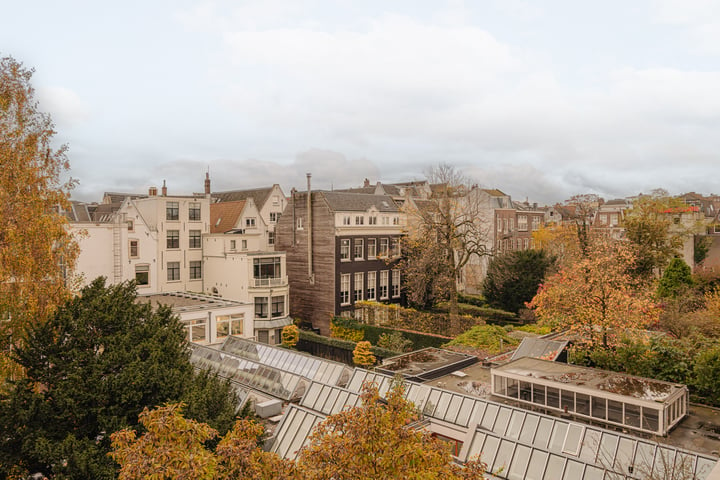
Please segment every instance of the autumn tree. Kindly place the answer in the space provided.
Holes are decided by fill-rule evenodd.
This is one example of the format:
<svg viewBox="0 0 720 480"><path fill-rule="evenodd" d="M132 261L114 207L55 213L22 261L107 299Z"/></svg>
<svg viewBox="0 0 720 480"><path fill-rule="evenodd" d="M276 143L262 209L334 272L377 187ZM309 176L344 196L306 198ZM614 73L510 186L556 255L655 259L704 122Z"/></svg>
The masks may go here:
<svg viewBox="0 0 720 480"><path fill-rule="evenodd" d="M0 62L0 167L0 383L4 378L16 376L20 371L9 359L10 350L20 341L22 326L43 322L68 295L66 276L72 269L78 253L77 246L68 232L61 210L68 207L72 181L63 181L62 177L69 167L65 146L54 147L55 130L49 115L38 110L34 89L30 82L33 71L10 57L1 57Z"/></svg>
<svg viewBox="0 0 720 480"><path fill-rule="evenodd" d="M670 260L678 254L683 244L683 237L692 233L695 228L694 222L685 225L679 221L682 214L691 213L692 208L685 204L679 199L671 198L664 190L656 190L648 195L642 195L635 200L631 209L626 212L622 224L625 230L625 237L632 245L637 258L634 271L636 275L647 278L661 273Z"/></svg>
<svg viewBox="0 0 720 480"><path fill-rule="evenodd" d="M591 229L595 214L603 200L596 194L577 194L566 200L563 211L568 220L573 223L581 255L588 256L588 251L592 243L592 236Z"/></svg>
<svg viewBox="0 0 720 480"><path fill-rule="evenodd" d="M237 401L231 385L208 373L196 374L189 360L189 351L183 326L167 306L154 310L149 303L137 303L134 283L124 283L106 287L101 277L82 290L78 296L68 300L46 322L28 326L25 342L13 352L15 360L26 370L26 374L0 402L0 472L7 472L14 468L51 477L71 479L115 479L115 463L106 455L110 450L110 433L136 424L139 413L146 407L153 407L169 401L187 401L189 415L225 432L234 422Z"/></svg>
<svg viewBox="0 0 720 480"><path fill-rule="evenodd" d="M588 344L607 346L614 343L629 329L644 328L658 320L659 309L653 302L650 290L629 273L635 267L635 257L625 244L599 238L588 247L586 257L550 276L541 287L529 306L534 309L541 323L548 325L557 330L567 330L580 335Z"/></svg>
<svg viewBox="0 0 720 480"><path fill-rule="evenodd" d="M118 479L123 480L141 480L149 478L173 480L177 478L227 480L243 479L250 480L288 480L294 477L294 465L272 453L265 452L257 446L264 427L247 419L239 419L230 431L223 437L208 424L185 418L182 414L183 404L168 404L153 410L146 409L139 415L139 422L145 429L139 437L136 430L128 428L112 434L112 457L120 466ZM217 447L211 450L210 445L215 443Z"/></svg>
<svg viewBox="0 0 720 480"><path fill-rule="evenodd" d="M362 406L344 410L329 417L317 426L311 435L310 444L301 451L297 464L299 478L323 480L331 478L364 480L387 479L481 479L485 466L475 459L463 467L454 463L447 444L433 437L429 432L411 427L411 423L419 419L415 406L403 397L404 387L402 382L396 382L388 392L385 399L381 399L376 384L365 384L361 394Z"/></svg>
<svg viewBox="0 0 720 480"><path fill-rule="evenodd" d="M531 301L535 295L547 272L554 264L554 257L550 256L543 250L519 250L509 252L493 257L488 267L487 275L483 283L483 294L491 306L516 313L525 307L525 303Z"/></svg>
<svg viewBox="0 0 720 480"><path fill-rule="evenodd" d="M372 354L371 345L370 341L361 341L357 342L356 346L353 352L353 362L357 365L365 367L371 366L375 364L376 360L375 356Z"/></svg>
<svg viewBox="0 0 720 480"><path fill-rule="evenodd" d="M282 338L282 344L287 347L292 348L298 343L299 339L299 328L295 325L286 325L282 330L281 336Z"/></svg>
<svg viewBox="0 0 720 480"><path fill-rule="evenodd" d="M404 278L409 281L405 287L414 304L422 304L429 295L434 299L446 298L450 303L450 314L456 316L458 312L457 287L462 271L472 258L491 254L491 247L488 243L490 223L476 189L471 186L469 180L459 171L446 163L429 169L426 175L433 191L432 198L428 201L409 202L405 208L408 218L407 248L403 251L407 259L401 266Z"/></svg>

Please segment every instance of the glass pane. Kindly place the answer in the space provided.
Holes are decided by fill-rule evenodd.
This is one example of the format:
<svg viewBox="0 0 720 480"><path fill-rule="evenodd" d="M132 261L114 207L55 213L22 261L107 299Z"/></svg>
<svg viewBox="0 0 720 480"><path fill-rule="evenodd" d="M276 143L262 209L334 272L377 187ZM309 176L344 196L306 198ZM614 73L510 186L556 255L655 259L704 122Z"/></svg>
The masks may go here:
<svg viewBox="0 0 720 480"><path fill-rule="evenodd" d="M576 393L576 399L575 397L576 404L575 409L576 407L576 413L583 415L590 416L590 399L589 395L584 394L580 393Z"/></svg>
<svg viewBox="0 0 720 480"><path fill-rule="evenodd" d="M587 465L585 469L585 474L584 472L583 480L604 480L604 471L601 469L591 465Z"/></svg>
<svg viewBox="0 0 720 480"><path fill-rule="evenodd" d="M620 402L612 400L608 400L608 420L619 424L623 424L623 404Z"/></svg>
<svg viewBox="0 0 720 480"><path fill-rule="evenodd" d="M493 427L493 431L500 435L504 435L508 424L511 411L510 409L505 407L501 407L499 412L498 412L496 421Z"/></svg>
<svg viewBox="0 0 720 480"><path fill-rule="evenodd" d="M463 397L457 395L453 395L453 396L447 410L447 414L445 416L445 420L449 422L454 423L459 413L459 408L463 401Z"/></svg>
<svg viewBox="0 0 720 480"><path fill-rule="evenodd" d="M580 454L580 459L587 462L594 462L599 446L601 437L601 433L600 431L588 428L585 432Z"/></svg>
<svg viewBox="0 0 720 480"><path fill-rule="evenodd" d="M567 423L559 421L555 423L550 443L549 449L555 452L560 452L564 443L566 432L567 434L568 425Z"/></svg>
<svg viewBox="0 0 720 480"><path fill-rule="evenodd" d="M600 419L606 419L607 410L606 405L606 399L598 397L592 397L592 417Z"/></svg>
<svg viewBox="0 0 720 480"><path fill-rule="evenodd" d="M539 404L541 405L545 405L545 386L543 385L533 384L532 388L533 390L533 403Z"/></svg>
<svg viewBox="0 0 720 480"><path fill-rule="evenodd" d="M552 387L547 387L547 406L552 407L558 409L560 404L559 389Z"/></svg>
<svg viewBox="0 0 720 480"><path fill-rule="evenodd" d="M541 418L535 437L534 444L535 445L541 448L546 448L551 434L554 422L550 419L546 418Z"/></svg>
<svg viewBox="0 0 720 480"><path fill-rule="evenodd" d="M424 413L427 415L432 416L434 412L437 405L438 400L440 397L441 392L438 390L433 390L430 395L425 405L424 409Z"/></svg>
<svg viewBox="0 0 720 480"><path fill-rule="evenodd" d="M525 414L524 412L515 409L512 413L510 423L507 430L506 436L515 439L519 439L519 437Z"/></svg>
<svg viewBox="0 0 720 480"><path fill-rule="evenodd" d="M644 442L638 442L636 452L634 463L635 472L652 472L655 453L655 446Z"/></svg>
<svg viewBox="0 0 720 480"><path fill-rule="evenodd" d="M579 480L583 478L584 465L580 463L573 460L569 460L564 473L563 480Z"/></svg>
<svg viewBox="0 0 720 480"><path fill-rule="evenodd" d="M600 447L598 451L597 463L607 468L612 468L614 464L615 454L618 444L618 436L603 432L601 440Z"/></svg>
<svg viewBox="0 0 720 480"><path fill-rule="evenodd" d="M469 416L472 410L473 405L475 400L468 398L463 398L462 404L460 408L459 414L456 420L456 423L462 426L467 426L468 424Z"/></svg>
<svg viewBox="0 0 720 480"><path fill-rule="evenodd" d="M565 459L556 455L551 455L548 462L545 476L544 479L550 480L561 479L564 470L565 464Z"/></svg>
<svg viewBox="0 0 720 480"><path fill-rule="evenodd" d="M438 408L436 409L437 415L441 418L446 414L450 400L451 400L451 394L447 392L443 392L440 397L438 404Z"/></svg>
<svg viewBox="0 0 720 480"><path fill-rule="evenodd" d="M527 382L521 380L520 385L520 400L530 402L532 397L530 396L532 395L531 384Z"/></svg>
<svg viewBox="0 0 720 480"><path fill-rule="evenodd" d="M487 457L483 450L483 443L487 434L481 432L477 432L474 436L470 447L468 451L468 456L467 460L471 460L476 458L482 454L481 458L483 461L488 462L489 455Z"/></svg>
<svg viewBox="0 0 720 480"><path fill-rule="evenodd" d="M483 417L481 424L481 426L487 430L492 430L499 408L497 405L492 404L488 404Z"/></svg>
<svg viewBox="0 0 720 480"><path fill-rule="evenodd" d="M567 412L574 412L574 392L570 391L562 390L561 393L561 409Z"/></svg>
<svg viewBox="0 0 720 480"><path fill-rule="evenodd" d="M494 471L496 468L494 465L496 455L499 444L499 439L493 436L488 435L486 439L482 450L481 457L482 461L486 462L489 468Z"/></svg>
<svg viewBox="0 0 720 480"><path fill-rule="evenodd" d="M508 473L508 480L525 480L525 472L528 466L531 448L517 444Z"/></svg>
<svg viewBox="0 0 720 480"><path fill-rule="evenodd" d="M633 464L635 442L626 438L620 438L615 458L614 466L615 470L626 473L630 473L629 469Z"/></svg>
<svg viewBox="0 0 720 480"><path fill-rule="evenodd" d="M529 464L525 478L528 480L542 480L545 467L548 457L548 453L544 452L540 450L533 450L530 459Z"/></svg>
<svg viewBox="0 0 720 480"><path fill-rule="evenodd" d="M502 440L495 459L494 466L495 471L501 468L503 471L507 471L514 452L515 444L511 442L506 440Z"/></svg>
<svg viewBox="0 0 720 480"><path fill-rule="evenodd" d="M646 407L642 407L642 429L648 431L657 432L659 428L659 411L651 408Z"/></svg>
<svg viewBox="0 0 720 480"><path fill-rule="evenodd" d="M568 453L572 455L577 455L580 445L580 440L581 440L584 428L581 425L571 424L568 429L567 433L563 447L563 452Z"/></svg>
<svg viewBox="0 0 720 480"><path fill-rule="evenodd" d="M538 424L539 418L537 415L527 414L522 428L520 434L520 441L524 443L531 444L533 441Z"/></svg>
<svg viewBox="0 0 720 480"><path fill-rule="evenodd" d="M675 451L670 449L661 447L657 449L653 471L654 478L671 478L675 464Z"/></svg>
<svg viewBox="0 0 720 480"><path fill-rule="evenodd" d="M640 428L641 425L640 414L641 407L636 405L629 404L625 404L625 425Z"/></svg>
<svg viewBox="0 0 720 480"><path fill-rule="evenodd" d="M507 391L506 396L514 398L518 398L518 390L519 388L518 381L514 379L508 378L507 381Z"/></svg>

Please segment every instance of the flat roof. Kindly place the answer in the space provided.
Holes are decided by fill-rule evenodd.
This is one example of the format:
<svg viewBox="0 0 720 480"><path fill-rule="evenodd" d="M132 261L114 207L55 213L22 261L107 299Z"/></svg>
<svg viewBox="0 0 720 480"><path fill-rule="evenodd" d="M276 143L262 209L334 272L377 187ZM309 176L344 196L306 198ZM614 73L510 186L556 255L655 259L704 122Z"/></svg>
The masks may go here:
<svg viewBox="0 0 720 480"><path fill-rule="evenodd" d="M174 312L180 312L205 310L223 307L241 306L247 304L242 302L206 295L184 292L166 292L156 294L138 295L137 302L142 303L150 302L155 309L160 304L170 306Z"/></svg>
<svg viewBox="0 0 720 480"><path fill-rule="evenodd" d="M478 359L474 356L448 350L430 347L424 349L385 359L382 364L376 368L377 370L390 375L401 374L406 377L411 378L419 377L432 378L443 375L449 371L458 370L470 364L477 363Z"/></svg>
<svg viewBox="0 0 720 480"><path fill-rule="evenodd" d="M550 381L556 383L577 386L585 389L614 394L641 400L663 402L672 396L678 391L684 390L687 386L658 380L632 376L625 374L527 357L523 357L492 369L493 372L509 373L518 376Z"/></svg>

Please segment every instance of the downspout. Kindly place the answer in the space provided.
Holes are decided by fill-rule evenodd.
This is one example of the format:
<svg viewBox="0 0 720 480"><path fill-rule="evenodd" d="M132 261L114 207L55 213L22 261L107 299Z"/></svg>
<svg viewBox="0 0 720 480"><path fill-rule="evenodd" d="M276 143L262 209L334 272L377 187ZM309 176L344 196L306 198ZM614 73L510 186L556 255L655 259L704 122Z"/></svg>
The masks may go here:
<svg viewBox="0 0 720 480"><path fill-rule="evenodd" d="M314 284L313 259L312 241L313 237L313 233L311 191L311 173L306 173L307 181L307 212L308 226L307 224L308 234L307 236L308 240L307 246L308 250L308 276L310 284Z"/></svg>

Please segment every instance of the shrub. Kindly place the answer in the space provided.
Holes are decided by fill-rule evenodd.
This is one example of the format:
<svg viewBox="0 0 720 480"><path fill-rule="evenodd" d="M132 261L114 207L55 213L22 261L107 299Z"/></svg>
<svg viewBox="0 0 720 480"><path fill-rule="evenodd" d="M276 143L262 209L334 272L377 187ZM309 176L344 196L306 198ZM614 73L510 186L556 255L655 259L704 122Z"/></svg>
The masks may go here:
<svg viewBox="0 0 720 480"><path fill-rule="evenodd" d="M491 354L499 353L507 347L518 345L520 341L508 335L504 328L494 325L478 325L465 332L446 344L449 346L467 346L484 350Z"/></svg>
<svg viewBox="0 0 720 480"><path fill-rule="evenodd" d="M374 365L376 361L375 357L371 351L371 346L370 342L366 341L359 341L356 345L353 351L353 362L357 365L364 367L368 367Z"/></svg>
<svg viewBox="0 0 720 480"><path fill-rule="evenodd" d="M284 327L281 334L282 340L282 344L288 348L292 348L296 345L299 340L299 328L295 325L289 325Z"/></svg>

